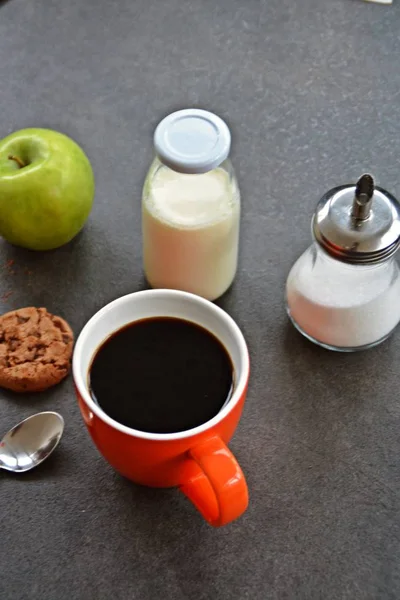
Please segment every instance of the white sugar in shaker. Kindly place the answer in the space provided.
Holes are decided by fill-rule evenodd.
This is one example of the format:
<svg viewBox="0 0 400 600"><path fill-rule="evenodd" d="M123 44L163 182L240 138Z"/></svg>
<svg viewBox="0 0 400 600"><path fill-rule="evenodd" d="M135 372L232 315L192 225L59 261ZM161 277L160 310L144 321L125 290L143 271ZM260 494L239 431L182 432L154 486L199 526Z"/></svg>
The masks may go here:
<svg viewBox="0 0 400 600"><path fill-rule="evenodd" d="M292 267L287 280L286 289L287 311L295 327L310 340L328 349L342 351L352 351L369 348L380 343L390 335L400 320L400 271L394 256L400 244L400 203L384 189L375 186L372 176L364 173L355 185L346 185L335 188L326 193L319 202L312 220L314 242Z"/></svg>

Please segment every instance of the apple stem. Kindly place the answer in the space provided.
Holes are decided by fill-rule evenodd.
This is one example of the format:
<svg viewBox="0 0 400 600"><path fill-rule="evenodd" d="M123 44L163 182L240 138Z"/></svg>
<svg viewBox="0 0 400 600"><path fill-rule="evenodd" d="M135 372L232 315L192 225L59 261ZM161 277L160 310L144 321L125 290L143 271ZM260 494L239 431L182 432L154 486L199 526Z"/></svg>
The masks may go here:
<svg viewBox="0 0 400 600"><path fill-rule="evenodd" d="M18 164L20 168L24 168L26 166L21 159L17 156L14 155L10 155L9 154L8 159L13 160Z"/></svg>

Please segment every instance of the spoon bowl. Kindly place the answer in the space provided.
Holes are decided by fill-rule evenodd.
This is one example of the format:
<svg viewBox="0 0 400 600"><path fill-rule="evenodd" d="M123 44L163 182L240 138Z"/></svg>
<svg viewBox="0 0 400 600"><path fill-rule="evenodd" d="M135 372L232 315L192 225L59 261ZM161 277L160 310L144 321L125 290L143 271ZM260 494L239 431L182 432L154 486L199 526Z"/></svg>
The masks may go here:
<svg viewBox="0 0 400 600"><path fill-rule="evenodd" d="M10 471L19 473L28 471L34 468L44 461L54 450L57 446L62 436L64 428L64 420L62 416L55 412L46 411L31 416L21 422L14 427L5 435L0 443L0 468Z"/></svg>

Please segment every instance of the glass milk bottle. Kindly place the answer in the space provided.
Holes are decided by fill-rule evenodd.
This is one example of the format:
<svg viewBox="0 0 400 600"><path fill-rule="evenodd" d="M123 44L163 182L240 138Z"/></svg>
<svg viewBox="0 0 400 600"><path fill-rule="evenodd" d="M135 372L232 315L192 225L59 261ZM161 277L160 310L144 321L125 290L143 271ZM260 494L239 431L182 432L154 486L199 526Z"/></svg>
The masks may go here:
<svg viewBox="0 0 400 600"><path fill-rule="evenodd" d="M240 193L234 172L228 157L231 143L230 131L222 119L206 110L186 109L171 114L161 121L155 131L154 140L156 155L145 180L142 202L142 226L144 271L149 284L155 288L171 288L194 293L210 300L216 299L226 291L233 281L237 269L240 210Z"/></svg>
<svg viewBox="0 0 400 600"><path fill-rule="evenodd" d="M286 286L287 311L295 327L310 340L330 350L349 351L365 349L379 344L390 335L400 320L400 273L394 255L400 245L400 206L397 200L384 189L376 187L371 175L364 174L355 185L341 186L329 191L320 201L312 220L314 243L296 262L289 273Z"/></svg>

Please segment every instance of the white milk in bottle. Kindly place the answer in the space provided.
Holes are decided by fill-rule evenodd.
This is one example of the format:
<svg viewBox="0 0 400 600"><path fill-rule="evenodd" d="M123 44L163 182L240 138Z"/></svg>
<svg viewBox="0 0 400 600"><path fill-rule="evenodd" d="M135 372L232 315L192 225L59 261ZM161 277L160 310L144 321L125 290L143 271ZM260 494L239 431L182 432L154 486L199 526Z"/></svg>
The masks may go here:
<svg viewBox="0 0 400 600"><path fill-rule="evenodd" d="M229 288L235 276L238 256L240 209L240 195L236 179L228 157L230 146L230 133L225 123L218 117L209 112L193 109L174 113L162 121L156 130L155 141L157 156L150 169L144 186L142 209L143 255L146 278L152 287L178 289L194 293L211 300L218 298Z"/></svg>

